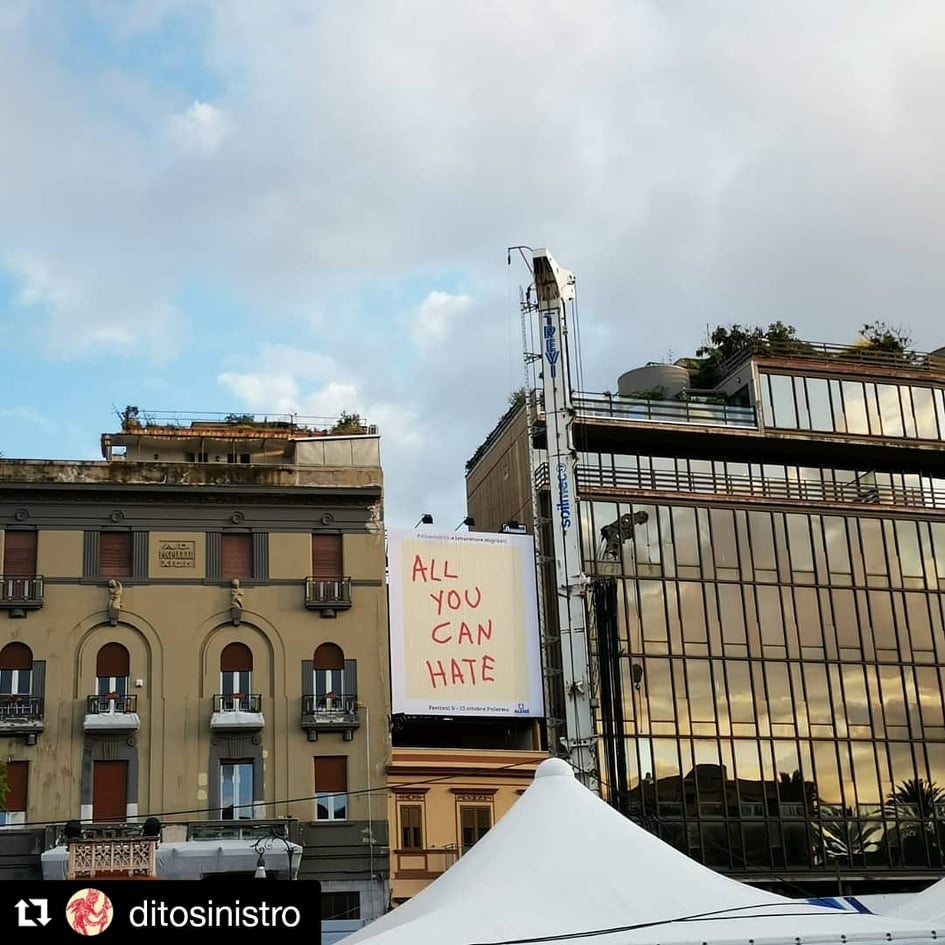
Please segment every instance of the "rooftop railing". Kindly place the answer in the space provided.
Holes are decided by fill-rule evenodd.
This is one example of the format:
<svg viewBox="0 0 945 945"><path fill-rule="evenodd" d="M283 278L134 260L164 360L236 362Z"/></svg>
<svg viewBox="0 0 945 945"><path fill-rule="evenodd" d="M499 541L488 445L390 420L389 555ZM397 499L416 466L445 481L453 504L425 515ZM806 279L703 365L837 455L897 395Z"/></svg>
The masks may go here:
<svg viewBox="0 0 945 945"><path fill-rule="evenodd" d="M814 360L877 367L896 368L914 371L945 373L945 355L934 353L925 353L908 350L884 350L866 345L841 345L813 343L798 340L774 342L760 340L745 346L720 364L720 373L723 378L750 356Z"/></svg>
<svg viewBox="0 0 945 945"><path fill-rule="evenodd" d="M573 404L578 416L589 417L594 416L627 420L719 426L734 426L752 429L757 428L757 419L754 407L713 404L695 401L657 400L629 398L613 395L578 392L574 395Z"/></svg>

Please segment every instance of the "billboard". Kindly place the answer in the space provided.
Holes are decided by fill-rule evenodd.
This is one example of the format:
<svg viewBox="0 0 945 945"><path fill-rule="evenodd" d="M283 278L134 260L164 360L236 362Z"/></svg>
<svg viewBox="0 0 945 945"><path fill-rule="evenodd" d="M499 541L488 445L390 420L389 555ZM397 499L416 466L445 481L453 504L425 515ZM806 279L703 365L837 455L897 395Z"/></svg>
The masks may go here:
<svg viewBox="0 0 945 945"><path fill-rule="evenodd" d="M533 539L528 535L477 533L440 534L416 530L391 530L388 539L392 712L413 715L454 716L543 716L542 678Z"/></svg>

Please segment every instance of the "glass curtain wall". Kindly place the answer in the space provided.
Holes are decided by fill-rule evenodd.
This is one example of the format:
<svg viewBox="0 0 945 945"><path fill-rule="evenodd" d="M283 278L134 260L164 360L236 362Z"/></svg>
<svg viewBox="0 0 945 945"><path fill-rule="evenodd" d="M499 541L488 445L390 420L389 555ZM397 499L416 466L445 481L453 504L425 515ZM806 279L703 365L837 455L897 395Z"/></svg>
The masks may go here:
<svg viewBox="0 0 945 945"><path fill-rule="evenodd" d="M675 846L708 865L726 870L944 867L945 861L945 627L940 590L945 589L945 523L906 517L898 509L883 509L868 517L829 511L785 511L710 506L584 501L582 535L587 573L614 581L612 667L601 704L601 728L623 744L604 746L604 754L626 768L602 772L613 803Z"/></svg>

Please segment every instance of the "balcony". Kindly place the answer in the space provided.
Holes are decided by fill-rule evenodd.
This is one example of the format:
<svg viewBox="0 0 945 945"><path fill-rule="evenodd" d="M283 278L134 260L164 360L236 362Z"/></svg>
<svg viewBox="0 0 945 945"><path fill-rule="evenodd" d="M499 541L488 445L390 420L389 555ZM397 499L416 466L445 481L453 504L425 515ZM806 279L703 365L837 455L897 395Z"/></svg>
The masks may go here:
<svg viewBox="0 0 945 945"><path fill-rule="evenodd" d="M458 857L458 850L454 847L445 847L437 849L399 849L391 851L394 859L392 874L393 879L435 879L443 873L455 863Z"/></svg>
<svg viewBox="0 0 945 945"><path fill-rule="evenodd" d="M137 696L110 693L106 695L92 695L87 698L87 707L83 727L86 732L131 732L139 730L140 722L137 712Z"/></svg>
<svg viewBox="0 0 945 945"><path fill-rule="evenodd" d="M44 580L42 576L0 576L0 610L5 610L9 612L11 617L24 617L27 610L36 610L42 607L44 602Z"/></svg>
<svg viewBox="0 0 945 945"><path fill-rule="evenodd" d="M42 696L31 695L3 694L0 698L0 734L7 736L23 735L34 736L44 730L44 701Z"/></svg>
<svg viewBox="0 0 945 945"><path fill-rule="evenodd" d="M333 617L338 610L347 610L352 606L351 597L351 580L348 576L331 579L323 579L311 577L305 579L305 605L307 609L320 611L323 617Z"/></svg>
<svg viewBox="0 0 945 945"><path fill-rule="evenodd" d="M360 721L356 695L324 695L318 696L309 694L302 697L302 706L300 723L302 728L306 730L310 741L316 741L320 732L342 732L345 741L352 740L354 731L360 726Z"/></svg>
<svg viewBox="0 0 945 945"><path fill-rule="evenodd" d="M213 710L210 725L212 731L260 731L264 726L264 718L262 712L262 694L234 693L232 694L216 694L213 698Z"/></svg>

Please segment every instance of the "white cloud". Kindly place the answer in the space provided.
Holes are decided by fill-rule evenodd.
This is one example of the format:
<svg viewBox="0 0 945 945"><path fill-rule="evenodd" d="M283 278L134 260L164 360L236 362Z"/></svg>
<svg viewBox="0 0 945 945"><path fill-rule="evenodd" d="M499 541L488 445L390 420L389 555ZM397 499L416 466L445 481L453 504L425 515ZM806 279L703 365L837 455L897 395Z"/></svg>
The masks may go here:
<svg viewBox="0 0 945 945"><path fill-rule="evenodd" d="M427 295L418 308L413 320L412 333L416 344L423 349L435 348L443 343L448 337L454 324L470 307L472 300L467 294L454 295L443 291L434 290Z"/></svg>
<svg viewBox="0 0 945 945"><path fill-rule="evenodd" d="M214 89L191 88L153 63L77 76L58 54L56 22L28 4L0 18L0 126L8 130L0 156L0 250L20 288L17 317L50 355L85 357L180 352L189 334L180 289L197 283L220 291L252 315L213 333L207 371L252 410L357 410L382 426L392 515L422 510L462 518L463 463L492 426L522 376L517 291L524 267L505 268L505 246L519 242L546 246L578 277L585 384L590 389L612 389L618 373L673 351L680 357L696 348L707 323L789 321L810 338L844 342L874 318L911 326L919 347L941 346L939 301L945 292L945 178L933 172L945 159L945 6L936 0L894 6L861 1L726 4L588 0L584 3L413 0L409 8L376 0L337 4L151 1L96 6L120 41L190 15ZM475 286L468 297L437 290L416 307L406 286ZM407 365L402 334L420 353ZM387 290L397 304L373 304ZM250 349L253 360L227 360Z"/></svg>
<svg viewBox="0 0 945 945"><path fill-rule="evenodd" d="M232 132L232 123L230 117L224 111L210 103L195 101L185 112L171 116L170 130L173 140L186 153L208 156L215 153Z"/></svg>

